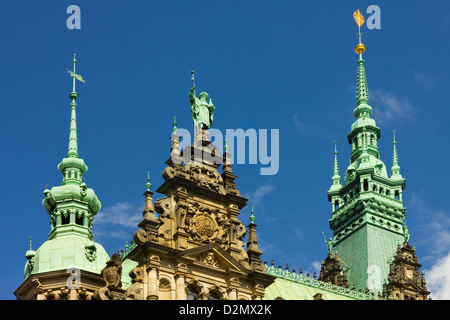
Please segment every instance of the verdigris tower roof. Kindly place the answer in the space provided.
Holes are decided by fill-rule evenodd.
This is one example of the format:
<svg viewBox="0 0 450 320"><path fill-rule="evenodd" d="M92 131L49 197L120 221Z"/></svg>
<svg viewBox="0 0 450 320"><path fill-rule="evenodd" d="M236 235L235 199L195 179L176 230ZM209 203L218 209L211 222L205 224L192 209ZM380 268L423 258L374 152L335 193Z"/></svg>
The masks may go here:
<svg viewBox="0 0 450 320"><path fill-rule="evenodd" d="M359 289L365 289L368 285L368 272L376 267L380 275L377 285L368 289L380 292L381 288L381 281L387 279L388 272L386 263L395 253L397 242L403 239L406 210L403 205L402 192L405 186L405 180L400 174L395 137L392 173L392 177L388 176L386 166L380 158L378 143L380 136L380 129L372 117L372 108L369 104L369 93L363 54L366 48L361 42L361 31L359 30L359 44L354 48L357 55L356 108L352 111L356 119L351 126L351 130L347 137L352 149L350 156L350 163L345 172L344 181L341 186L337 162L337 153L335 149L335 163L331 186L327 194L332 206L331 218L329 224L334 236L333 243L333 253L338 253L341 260L350 267L347 274L350 285L355 285ZM365 22L359 10L354 13L354 17L359 27Z"/></svg>
<svg viewBox="0 0 450 320"><path fill-rule="evenodd" d="M62 184L49 189L44 189L43 205L50 216L51 228L48 240L38 249L33 257L27 257L29 267L25 274L25 278L31 273L39 273L63 269L70 267L77 267L84 270L99 273L109 259L108 255L101 245L93 241L92 226L94 217L101 208L101 204L93 189L87 187L83 177L88 168L83 159L79 158L77 137L76 100L79 96L75 90L75 80L84 82L83 78L74 72L76 60L74 55L73 61L74 65L73 71L67 70L73 78L73 89L69 96L72 100L68 152L66 157L59 163L58 168L61 172L63 177Z"/></svg>

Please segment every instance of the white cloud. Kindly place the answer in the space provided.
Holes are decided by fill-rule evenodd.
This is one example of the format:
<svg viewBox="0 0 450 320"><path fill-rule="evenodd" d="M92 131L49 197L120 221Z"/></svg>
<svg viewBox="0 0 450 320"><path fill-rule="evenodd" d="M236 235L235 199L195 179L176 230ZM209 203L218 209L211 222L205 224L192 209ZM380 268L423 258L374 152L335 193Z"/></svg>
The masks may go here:
<svg viewBox="0 0 450 320"><path fill-rule="evenodd" d="M263 185L261 186L253 192L250 193L246 195L251 203L255 205L259 204L265 197L265 196L271 192L275 189L275 187L271 185Z"/></svg>
<svg viewBox="0 0 450 320"><path fill-rule="evenodd" d="M429 90L431 90L434 86L437 80L435 76L422 73L418 71L413 69L414 75L414 81L419 85Z"/></svg>
<svg viewBox="0 0 450 320"><path fill-rule="evenodd" d="M137 228L137 225L142 219L143 204L136 205L128 202L119 202L119 203L109 206L103 209L95 216L94 221L94 225L103 225L101 226L110 225L108 226L114 225L124 227Z"/></svg>
<svg viewBox="0 0 450 320"><path fill-rule="evenodd" d="M392 93L381 90L370 90L370 97L374 102L373 110L374 114L373 118L383 123L387 123L395 121L397 122L401 120L408 120L412 118L416 111L407 98L405 97L400 98Z"/></svg>
<svg viewBox="0 0 450 320"><path fill-rule="evenodd" d="M423 217L426 218L426 222L421 225L419 230L423 238L420 242L426 246L429 255L418 258L423 261L429 261L430 268L426 269L425 277L427 284L427 289L431 292L431 296L433 300L450 299L450 251L447 250L450 246L450 213L438 208L431 207L424 198L423 191L412 194L410 203L416 212L420 212Z"/></svg>
<svg viewBox="0 0 450 320"><path fill-rule="evenodd" d="M298 114L294 114L293 119L294 124L298 129L302 129L304 125L303 124L298 118Z"/></svg>
<svg viewBox="0 0 450 320"><path fill-rule="evenodd" d="M431 269L425 274L425 278L427 282L427 290L431 291L431 295L432 299L437 300L449 300L450 298L450 250L447 255L436 262Z"/></svg>

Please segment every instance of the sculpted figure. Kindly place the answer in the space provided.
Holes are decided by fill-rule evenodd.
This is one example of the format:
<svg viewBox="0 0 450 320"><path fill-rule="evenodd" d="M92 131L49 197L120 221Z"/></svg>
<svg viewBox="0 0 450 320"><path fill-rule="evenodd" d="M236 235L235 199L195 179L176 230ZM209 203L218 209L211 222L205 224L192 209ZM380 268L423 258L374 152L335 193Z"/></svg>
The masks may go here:
<svg viewBox="0 0 450 320"><path fill-rule="evenodd" d="M115 288L121 288L122 284L121 281L122 263L120 255L118 253L114 253L111 257L111 258L107 263L105 269L104 267L101 273L106 284L106 287L110 289Z"/></svg>
<svg viewBox="0 0 450 320"><path fill-rule="evenodd" d="M189 96L191 107L191 112L194 125L195 133L199 130L206 130L212 126L213 120L213 115L215 108L210 98L209 103L207 101L209 97L208 93L202 91L197 98L195 95L195 90L194 73L192 70L192 76L193 86L189 92Z"/></svg>

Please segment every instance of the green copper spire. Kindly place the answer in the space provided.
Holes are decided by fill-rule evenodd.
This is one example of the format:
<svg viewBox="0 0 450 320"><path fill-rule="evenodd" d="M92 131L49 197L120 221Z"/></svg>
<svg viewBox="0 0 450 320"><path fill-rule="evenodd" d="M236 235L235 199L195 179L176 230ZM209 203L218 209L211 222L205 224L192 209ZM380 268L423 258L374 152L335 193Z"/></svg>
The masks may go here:
<svg viewBox="0 0 450 320"><path fill-rule="evenodd" d="M368 105L369 99L369 95L367 83L366 73L364 65L365 61L362 57L362 54L365 50L365 46L361 42L361 33L359 30L358 36L360 42L355 49L355 50L359 55L357 76L356 99L357 108L354 110L354 114L357 118L365 116L370 116L372 112L372 108Z"/></svg>
<svg viewBox="0 0 450 320"><path fill-rule="evenodd" d="M77 134L76 123L76 99L78 98L78 94L76 93L75 88L76 80L81 80L84 84L84 80L82 76L75 73L76 59L76 54L74 54L73 61L73 72L65 68L73 78L73 89L69 96L72 100L71 107L71 122L70 127L69 144L68 153L67 157L69 158L73 157L74 158L78 158Z"/></svg>
<svg viewBox="0 0 450 320"><path fill-rule="evenodd" d="M79 158L77 141L76 114L76 100L78 96L75 90L76 80L84 82L83 78L74 72L76 60L74 55L73 61L74 65L73 71L67 70L73 79L72 91L69 96L71 100L71 112L68 155L57 165L63 176L62 185L52 187L50 191L46 185L44 192L44 198L42 203L49 215L51 228L48 240L36 251L33 266L25 275L61 270L65 273L68 267L77 267L81 269L99 274L109 259L108 255L101 245L93 241L92 225L94 217L102 206L93 189L87 187L83 175L87 171L87 167L83 159Z"/></svg>
<svg viewBox="0 0 450 320"><path fill-rule="evenodd" d="M341 186L338 179L339 173L337 163L337 152L335 148L335 161L333 183L327 194L332 209L331 218L329 222L334 238L333 253L339 252L340 260L351 267L346 274L349 284L363 290L370 286L370 290L381 292L383 280L387 279L389 272L387 261L392 258L396 251L397 241L403 241L405 210L402 200L402 191L405 186L405 181L399 174L398 160L394 141L394 159L392 177L388 177L386 166L380 158L378 143L380 136L380 129L376 125L375 120L371 118L372 108L368 105L369 97L365 66L362 55L366 48L361 42L361 32L359 28L358 36L359 42L354 51L359 55L356 88L356 107L353 111L355 120L347 137L352 149L350 157L350 163L345 172L345 179ZM358 9L353 15L359 27L363 24L364 20ZM378 268L379 276L374 282L369 274L372 267Z"/></svg>
<svg viewBox="0 0 450 320"><path fill-rule="evenodd" d="M152 186L150 182L150 174L148 170L148 175L147 182L145 186L147 189L147 191L150 191L150 189Z"/></svg>
<svg viewBox="0 0 450 320"><path fill-rule="evenodd" d="M69 151L67 156L59 163L58 168L61 172L63 176L63 181L61 186L54 187L49 191L47 187L44 191L45 197L43 201L44 206L50 215L52 220L52 230L49 238L57 237L61 235L72 233L82 234L88 238L92 238L92 222L93 216L101 209L101 204L93 190L87 187L83 175L88 169L83 159L79 158L77 142L76 117L76 105L75 101L78 97L77 92L73 91L69 95L72 100L71 107L71 114L69 140ZM84 82L83 78L75 73L75 65L76 61L75 54L73 59L74 67L74 72L67 70L73 78L73 90L75 90L75 79Z"/></svg>
<svg viewBox="0 0 450 320"><path fill-rule="evenodd" d="M334 185L335 184L339 184L340 186L340 181L339 170L337 154L338 154L337 149L337 142L335 139L334 143L335 147L334 153L335 157L334 162L334 174L332 180Z"/></svg>
<svg viewBox="0 0 450 320"><path fill-rule="evenodd" d="M255 219L254 212L254 207L252 204L252 209L250 218L249 219L251 222L251 224L254 224Z"/></svg>
<svg viewBox="0 0 450 320"><path fill-rule="evenodd" d="M364 64L365 61L361 58L358 61L357 81L356 98L357 106L360 106L364 104L368 104L369 100L369 96L367 84L366 74ZM371 109L369 114L370 116L371 111Z"/></svg>
<svg viewBox="0 0 450 320"><path fill-rule="evenodd" d="M395 135L396 131L394 130L393 130L393 165L391 169L392 177L390 178L395 179L402 178L401 174L400 173L400 167L399 165L397 152L396 145L397 143L395 139Z"/></svg>
<svg viewBox="0 0 450 320"><path fill-rule="evenodd" d="M68 184L66 183L81 185L82 175L87 171L87 167L82 159L79 159L78 151L77 136L77 130L76 107L77 105L75 101L79 97L75 90L76 79L84 83L84 80L82 76L75 73L76 56L74 53L73 62L73 72L66 68L70 75L73 79L73 91L69 95L72 101L71 104L71 114L69 136L69 141L68 152L67 157L63 159L61 163L58 165L58 169L60 170L63 175L63 185Z"/></svg>
<svg viewBox="0 0 450 320"><path fill-rule="evenodd" d="M176 134L178 130L176 121L176 117L174 116L173 124L172 133L175 134Z"/></svg>
<svg viewBox="0 0 450 320"><path fill-rule="evenodd" d="M334 165L332 181L332 185L329 191L329 192L338 191L342 186L340 182L339 168L338 164L338 160L337 155L338 155L337 148L337 142L335 139L334 144L335 147L334 152Z"/></svg>
<svg viewBox="0 0 450 320"><path fill-rule="evenodd" d="M370 117L372 113L372 108L369 104L369 94L364 63L366 62L362 58L362 54L366 48L361 42L361 33L359 29L358 38L359 36L359 42L354 51L359 55L356 86L356 107L353 111L356 120L351 127L351 131L348 135L348 141L352 146L351 163L355 163L352 167L359 166L362 161L365 166L369 166L382 165L378 161L372 158L372 156L379 160L379 150L377 145L377 141L380 136L380 130L376 125L375 120ZM364 20L361 14L362 23ZM355 16L355 21L359 21Z"/></svg>

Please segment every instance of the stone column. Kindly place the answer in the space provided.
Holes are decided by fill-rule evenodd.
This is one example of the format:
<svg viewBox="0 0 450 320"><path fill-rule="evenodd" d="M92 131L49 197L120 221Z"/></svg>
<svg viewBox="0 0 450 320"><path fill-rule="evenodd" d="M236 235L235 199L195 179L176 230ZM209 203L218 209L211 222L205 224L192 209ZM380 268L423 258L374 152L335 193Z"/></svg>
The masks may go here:
<svg viewBox="0 0 450 320"><path fill-rule="evenodd" d="M176 300L186 300L186 293L185 276L181 274L178 274L176 277Z"/></svg>
<svg viewBox="0 0 450 320"><path fill-rule="evenodd" d="M157 269L154 267L150 267L149 271L148 272L148 291L147 300L158 300L157 289Z"/></svg>
<svg viewBox="0 0 450 320"><path fill-rule="evenodd" d="M228 299L231 300L237 300L237 289L235 288L231 288L230 293L229 291Z"/></svg>

